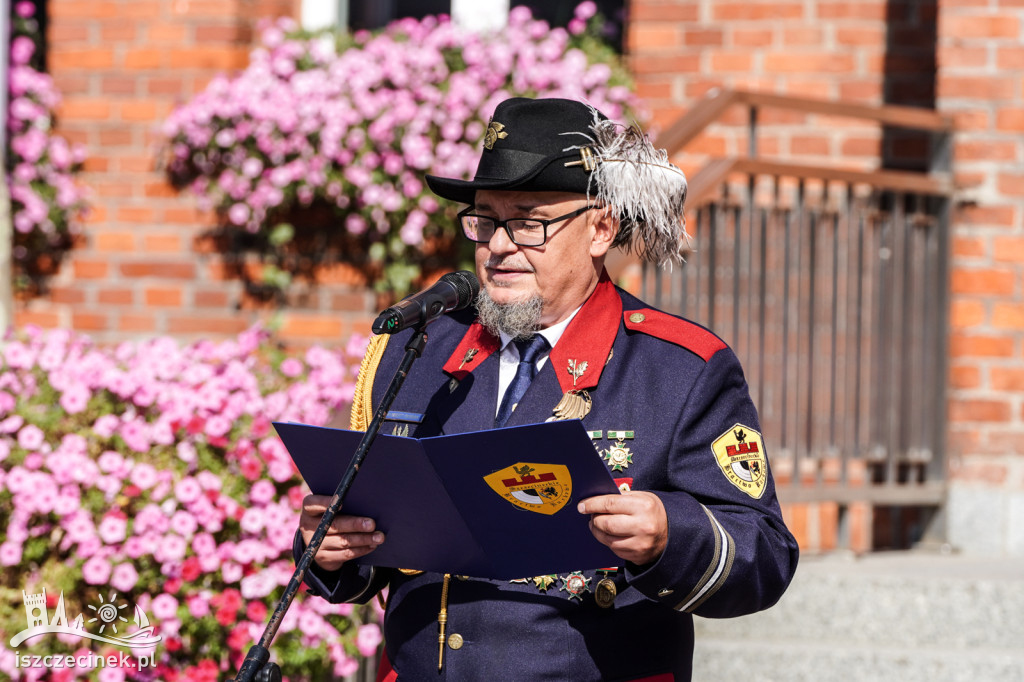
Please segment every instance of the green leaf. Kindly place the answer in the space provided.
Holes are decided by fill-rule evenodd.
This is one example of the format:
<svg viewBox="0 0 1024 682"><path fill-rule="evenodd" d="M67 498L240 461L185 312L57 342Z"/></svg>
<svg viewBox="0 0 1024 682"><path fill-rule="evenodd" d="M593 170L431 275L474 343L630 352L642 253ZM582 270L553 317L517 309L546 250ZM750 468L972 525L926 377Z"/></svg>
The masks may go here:
<svg viewBox="0 0 1024 682"><path fill-rule="evenodd" d="M269 264L264 267L262 274L262 281L266 284L281 290L286 289L291 282L291 275L287 271L283 270L272 264Z"/></svg>
<svg viewBox="0 0 1024 682"><path fill-rule="evenodd" d="M272 228L268 236L269 243L275 247L279 247L291 241L294 237L295 229L290 223L279 223Z"/></svg>

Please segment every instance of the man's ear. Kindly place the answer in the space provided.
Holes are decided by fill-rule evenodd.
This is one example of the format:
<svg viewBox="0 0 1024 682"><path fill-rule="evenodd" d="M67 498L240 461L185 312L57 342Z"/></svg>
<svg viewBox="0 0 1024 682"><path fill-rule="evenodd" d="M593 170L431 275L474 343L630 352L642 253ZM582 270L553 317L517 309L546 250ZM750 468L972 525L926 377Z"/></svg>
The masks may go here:
<svg viewBox="0 0 1024 682"><path fill-rule="evenodd" d="M594 216L591 225L593 229L590 250L591 257L598 258L605 256L610 248L619 230L619 218L614 212L604 209L598 209L591 212Z"/></svg>

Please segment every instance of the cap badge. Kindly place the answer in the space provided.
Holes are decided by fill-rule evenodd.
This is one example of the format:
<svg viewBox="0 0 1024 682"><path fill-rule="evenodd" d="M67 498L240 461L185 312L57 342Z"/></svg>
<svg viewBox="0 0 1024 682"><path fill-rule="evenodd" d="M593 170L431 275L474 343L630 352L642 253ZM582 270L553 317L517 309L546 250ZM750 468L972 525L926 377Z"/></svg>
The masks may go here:
<svg viewBox="0 0 1024 682"><path fill-rule="evenodd" d="M493 149L494 145L499 139L503 139L508 136L508 132L503 132L505 127L504 125L498 122L491 120L489 123L484 139L484 147L489 150Z"/></svg>

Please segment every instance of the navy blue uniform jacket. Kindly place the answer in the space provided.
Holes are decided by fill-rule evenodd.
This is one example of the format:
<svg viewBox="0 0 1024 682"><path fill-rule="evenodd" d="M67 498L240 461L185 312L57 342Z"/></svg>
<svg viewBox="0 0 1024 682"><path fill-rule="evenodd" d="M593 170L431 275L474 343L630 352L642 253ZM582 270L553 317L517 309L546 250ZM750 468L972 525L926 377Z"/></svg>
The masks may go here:
<svg viewBox="0 0 1024 682"><path fill-rule="evenodd" d="M623 486L654 492L663 501L669 524L668 545L660 559L643 567L622 562L616 571L515 582L452 577L448 596L447 634L460 634L462 647L445 649L443 671L438 672L438 616L443 576L347 564L331 575L316 566L305 578L310 590L334 602L367 600L389 584L385 622L385 671L391 666L401 680L690 680L693 642L692 614L710 617L735 617L769 607L779 599L796 571L798 547L783 521L759 433L758 419L739 362L723 341L702 327L655 310L616 287L605 277L571 322L506 425L544 422L568 389L587 390L593 407L583 420L586 430L602 433L593 442ZM418 437L482 430L493 427L498 388L499 342L467 314L454 314L433 322L423 356L414 365L391 410L426 415L408 434ZM373 393L357 395L355 411L371 414L396 371L411 331L392 337L381 356L373 343L361 370L361 386ZM611 604L599 605L597 586L602 577L614 581L617 593ZM616 445L622 446L616 458L608 454ZM300 535L296 536L296 553L303 549Z"/></svg>

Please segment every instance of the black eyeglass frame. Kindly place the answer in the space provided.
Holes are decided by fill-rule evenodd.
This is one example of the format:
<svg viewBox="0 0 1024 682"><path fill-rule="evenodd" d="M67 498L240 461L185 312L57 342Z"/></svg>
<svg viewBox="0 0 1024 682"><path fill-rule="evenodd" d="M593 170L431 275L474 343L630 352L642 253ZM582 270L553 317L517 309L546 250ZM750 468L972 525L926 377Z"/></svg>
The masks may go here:
<svg viewBox="0 0 1024 682"><path fill-rule="evenodd" d="M527 218L513 218L501 220L488 216L472 213L475 207L471 206L459 212L457 216L464 236L475 243L488 243L498 228L503 228L511 241L518 246L531 247L543 246L546 242L548 237L547 229L549 225L574 218L596 207L589 205L553 219ZM542 240L538 243L525 244L517 240L508 224L516 222L539 223L543 231ZM469 235L464 220L467 216L491 221L494 226L494 232L486 239L474 238Z"/></svg>

